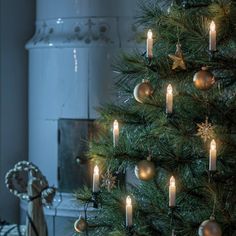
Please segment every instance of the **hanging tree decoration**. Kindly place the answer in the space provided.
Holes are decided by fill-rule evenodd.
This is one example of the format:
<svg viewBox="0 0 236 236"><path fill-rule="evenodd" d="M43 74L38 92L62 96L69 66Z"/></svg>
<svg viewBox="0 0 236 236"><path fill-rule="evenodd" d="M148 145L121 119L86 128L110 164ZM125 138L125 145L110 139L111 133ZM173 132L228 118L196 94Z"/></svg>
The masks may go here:
<svg viewBox="0 0 236 236"><path fill-rule="evenodd" d="M81 216L80 218L76 220L74 224L74 228L76 232L81 233L86 232L87 228L88 228L88 224L86 220L86 219Z"/></svg>
<svg viewBox="0 0 236 236"><path fill-rule="evenodd" d="M150 97L153 93L154 91L152 86L150 82L149 81L144 79L142 82L142 83L137 84L134 89L134 92L133 93L135 98L138 102L143 103L146 98Z"/></svg>
<svg viewBox="0 0 236 236"><path fill-rule="evenodd" d="M103 175L102 176L102 182L101 186L107 189L108 191L109 192L116 187L116 181L117 177L112 175L112 174L109 169L108 169L106 173Z"/></svg>
<svg viewBox="0 0 236 236"><path fill-rule="evenodd" d="M155 166L153 162L151 160L151 156L149 156L148 155L147 160L143 160L139 162L138 163L135 167L135 174L137 178L144 181L148 181L154 178L155 176Z"/></svg>
<svg viewBox="0 0 236 236"><path fill-rule="evenodd" d="M199 124L197 124L198 128L197 130L197 134L196 135L201 137L204 141L205 143L208 140L210 140L214 138L214 132L215 126L210 123L209 124L208 117L206 117L205 122L203 122Z"/></svg>
<svg viewBox="0 0 236 236"><path fill-rule="evenodd" d="M170 54L168 55L171 60L173 61L172 70L178 69L178 68L182 70L186 70L187 69L183 54L181 47L181 43L180 45L179 41L176 45L176 51L174 55L172 54Z"/></svg>
<svg viewBox="0 0 236 236"><path fill-rule="evenodd" d="M216 221L214 216L211 216L209 220L205 220L200 226L198 232L199 236L222 236L222 231L219 225Z"/></svg>
<svg viewBox="0 0 236 236"><path fill-rule="evenodd" d="M210 89L215 83L215 78L212 72L209 71L207 67L202 67L202 69L196 73L195 74L193 80L195 87L199 90L205 91Z"/></svg>

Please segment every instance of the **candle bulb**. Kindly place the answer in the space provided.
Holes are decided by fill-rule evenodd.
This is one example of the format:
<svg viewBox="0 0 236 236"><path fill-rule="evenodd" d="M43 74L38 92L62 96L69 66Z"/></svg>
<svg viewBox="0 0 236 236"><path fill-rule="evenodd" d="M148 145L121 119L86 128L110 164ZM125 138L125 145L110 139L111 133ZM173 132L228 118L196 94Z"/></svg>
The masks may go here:
<svg viewBox="0 0 236 236"><path fill-rule="evenodd" d="M93 180L93 191L94 193L99 192L99 169L97 165L94 167Z"/></svg>
<svg viewBox="0 0 236 236"><path fill-rule="evenodd" d="M212 21L210 25L209 38L209 50L212 51L216 51L216 27L214 21Z"/></svg>
<svg viewBox="0 0 236 236"><path fill-rule="evenodd" d="M131 227L133 223L132 222L132 201L130 197L131 196L127 196L126 201L126 227Z"/></svg>
<svg viewBox="0 0 236 236"><path fill-rule="evenodd" d="M113 124L113 146L116 147L118 143L119 137L119 124L117 120L115 120Z"/></svg>
<svg viewBox="0 0 236 236"><path fill-rule="evenodd" d="M176 191L175 178L173 176L170 178L169 193L169 207L175 207L176 203Z"/></svg>
<svg viewBox="0 0 236 236"><path fill-rule="evenodd" d="M167 88L166 99L166 112L167 114L171 114L173 111L173 90L171 84L169 84Z"/></svg>
<svg viewBox="0 0 236 236"><path fill-rule="evenodd" d="M210 144L210 151L209 166L209 171L216 171L216 162L217 156L216 143L214 139L213 139Z"/></svg>
<svg viewBox="0 0 236 236"><path fill-rule="evenodd" d="M147 55L146 55L150 60L153 56L153 34L151 30L149 28L147 35Z"/></svg>

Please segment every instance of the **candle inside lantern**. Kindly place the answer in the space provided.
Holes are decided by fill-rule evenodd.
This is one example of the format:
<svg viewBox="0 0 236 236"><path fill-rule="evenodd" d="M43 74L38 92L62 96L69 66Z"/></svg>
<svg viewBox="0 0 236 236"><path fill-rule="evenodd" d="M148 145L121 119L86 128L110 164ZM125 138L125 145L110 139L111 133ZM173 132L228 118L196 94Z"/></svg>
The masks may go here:
<svg viewBox="0 0 236 236"><path fill-rule="evenodd" d="M130 197L131 196L127 196L126 201L126 227L131 227L133 223L132 222L132 216L133 218L132 213L133 215L132 210L132 201Z"/></svg>
<svg viewBox="0 0 236 236"><path fill-rule="evenodd" d="M118 143L119 137L119 124L117 120L115 120L113 124L113 146L116 147Z"/></svg>
<svg viewBox="0 0 236 236"><path fill-rule="evenodd" d="M216 51L216 26L214 21L212 21L210 25L209 38L209 50L212 51Z"/></svg>
<svg viewBox="0 0 236 236"><path fill-rule="evenodd" d="M173 90L171 84L169 84L167 88L166 99L166 112L167 114L171 114L173 111Z"/></svg>
<svg viewBox="0 0 236 236"><path fill-rule="evenodd" d="M153 56L153 34L151 30L152 29L149 29L147 35L147 54L146 56L151 59Z"/></svg>
<svg viewBox="0 0 236 236"><path fill-rule="evenodd" d="M93 192L99 192L99 169L97 165L94 167L93 180Z"/></svg>
<svg viewBox="0 0 236 236"><path fill-rule="evenodd" d="M210 144L210 150L209 165L209 170L211 171L215 171L216 169L216 162L217 156L216 143L214 139L213 139Z"/></svg>
<svg viewBox="0 0 236 236"><path fill-rule="evenodd" d="M176 203L176 191L175 178L173 176L170 178L169 193L169 207L175 207Z"/></svg>

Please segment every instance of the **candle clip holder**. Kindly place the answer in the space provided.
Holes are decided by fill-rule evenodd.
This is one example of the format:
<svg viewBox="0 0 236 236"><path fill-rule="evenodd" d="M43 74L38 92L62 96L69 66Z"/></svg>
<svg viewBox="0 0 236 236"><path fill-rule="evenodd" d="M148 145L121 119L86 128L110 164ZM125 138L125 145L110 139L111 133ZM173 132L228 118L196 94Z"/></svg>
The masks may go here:
<svg viewBox="0 0 236 236"><path fill-rule="evenodd" d="M129 236L133 236L135 232L133 224L132 226L126 226L126 235Z"/></svg>
<svg viewBox="0 0 236 236"><path fill-rule="evenodd" d="M100 198L99 200L100 191L98 192L92 192L92 196L91 201L93 204L93 208L97 208L95 209L99 208L100 200L99 202Z"/></svg>
<svg viewBox="0 0 236 236"><path fill-rule="evenodd" d="M169 211L168 215L170 216L170 223L173 228L175 224L173 223L175 223L174 220L174 214L177 208L176 206L169 206Z"/></svg>
<svg viewBox="0 0 236 236"><path fill-rule="evenodd" d="M209 55L209 61L214 61L216 59L216 55L218 51L219 50L209 50L207 51Z"/></svg>
<svg viewBox="0 0 236 236"><path fill-rule="evenodd" d="M208 177L209 183L212 183L214 179L214 175L215 175L217 171L215 170L209 170L208 173Z"/></svg>

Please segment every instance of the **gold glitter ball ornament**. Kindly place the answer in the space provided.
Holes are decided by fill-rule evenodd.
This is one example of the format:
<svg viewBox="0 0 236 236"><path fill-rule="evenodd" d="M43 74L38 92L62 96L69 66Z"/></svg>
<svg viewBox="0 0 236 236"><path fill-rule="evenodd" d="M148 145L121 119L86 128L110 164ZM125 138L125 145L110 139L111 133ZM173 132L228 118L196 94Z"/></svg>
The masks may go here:
<svg viewBox="0 0 236 236"><path fill-rule="evenodd" d="M218 223L216 222L214 217L210 217L210 219L203 222L202 223L199 228L198 233L199 236L222 236L222 231Z"/></svg>
<svg viewBox="0 0 236 236"><path fill-rule="evenodd" d="M154 92L153 88L151 84L148 80L143 80L142 83L140 83L135 86L133 94L136 100L137 101L141 103L143 103L146 98L150 97L153 93Z"/></svg>
<svg viewBox="0 0 236 236"><path fill-rule="evenodd" d="M88 226L88 224L86 220L82 217L79 218L79 219L75 221L74 226L75 231L79 233L81 233L85 232Z"/></svg>
<svg viewBox="0 0 236 236"><path fill-rule="evenodd" d="M135 174L136 176L139 180L148 181L154 178L155 176L155 166L153 162L149 159L145 160L143 160L139 162L138 163L135 167Z"/></svg>
<svg viewBox="0 0 236 236"><path fill-rule="evenodd" d="M206 68L208 67L202 67L202 69L196 73L195 74L193 80L195 87L199 90L205 91L210 89L215 83L215 78L213 74Z"/></svg>
<svg viewBox="0 0 236 236"><path fill-rule="evenodd" d="M197 134L196 135L201 137L204 141L205 143L208 140L210 140L214 138L214 132L215 126L214 126L210 123L208 121L208 117L206 117L204 124L203 122L199 124L197 124L198 128L197 130Z"/></svg>

